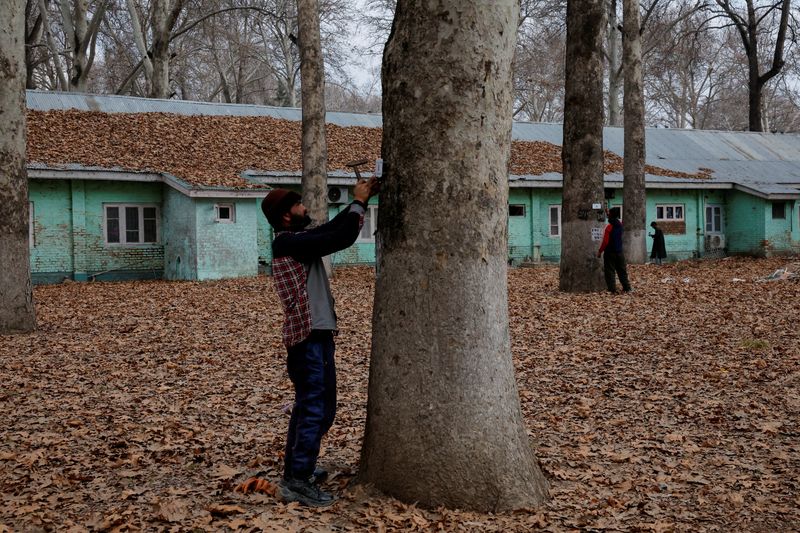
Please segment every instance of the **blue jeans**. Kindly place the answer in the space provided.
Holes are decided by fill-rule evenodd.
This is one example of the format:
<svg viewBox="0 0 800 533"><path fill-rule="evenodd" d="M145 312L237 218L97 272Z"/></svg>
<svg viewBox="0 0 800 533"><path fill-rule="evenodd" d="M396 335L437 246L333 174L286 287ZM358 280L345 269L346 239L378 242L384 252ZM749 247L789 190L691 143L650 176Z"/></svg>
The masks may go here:
<svg viewBox="0 0 800 533"><path fill-rule="evenodd" d="M307 479L313 474L319 453L321 440L330 428L334 420L336 409L336 375L334 358L335 346L332 331L313 331L307 339L288 349L287 365L289 376L295 388L295 401L289 424L285 454L284 478Z"/></svg>

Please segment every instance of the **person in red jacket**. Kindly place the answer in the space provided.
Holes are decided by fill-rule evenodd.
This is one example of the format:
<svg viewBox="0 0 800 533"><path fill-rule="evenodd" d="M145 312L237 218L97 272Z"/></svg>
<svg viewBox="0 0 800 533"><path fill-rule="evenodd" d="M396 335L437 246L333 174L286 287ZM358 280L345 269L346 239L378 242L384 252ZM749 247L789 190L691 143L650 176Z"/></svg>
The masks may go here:
<svg viewBox="0 0 800 533"><path fill-rule="evenodd" d="M323 507L333 504L335 497L319 488L319 482L327 473L316 467L322 439L333 423L336 410L336 374L334 356L337 325L334 303L322 258L351 246L356 241L363 223L368 200L379 188L375 178L357 182L353 191L354 201L330 221L314 228L306 228L311 221L298 193L285 189L272 189L260 206L276 233L272 246L273 257L272 270L274 284L284 311L282 338L287 351L287 370L295 390L295 400L290 419L285 450L283 478L279 484L279 497L287 502L296 501L306 506Z"/></svg>
<svg viewBox="0 0 800 533"><path fill-rule="evenodd" d="M631 287L628 278L625 259L623 249L623 227L622 223L619 219L619 208L613 208L607 211L608 220L608 224L605 229L603 240L597 255L599 257L603 256L604 260L604 274L607 287L609 292L616 293L616 276L618 276L624 292L631 292Z"/></svg>

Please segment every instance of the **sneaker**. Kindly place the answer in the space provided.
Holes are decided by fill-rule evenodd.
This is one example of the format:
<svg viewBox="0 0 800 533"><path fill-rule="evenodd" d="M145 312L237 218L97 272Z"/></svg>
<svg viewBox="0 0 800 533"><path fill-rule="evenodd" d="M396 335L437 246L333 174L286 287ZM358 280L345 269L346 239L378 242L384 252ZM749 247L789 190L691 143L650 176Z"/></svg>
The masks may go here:
<svg viewBox="0 0 800 533"><path fill-rule="evenodd" d="M328 477L328 472L320 467L316 467L313 473L311 478L311 482L317 484L323 483Z"/></svg>
<svg viewBox="0 0 800 533"><path fill-rule="evenodd" d="M326 507L332 505L336 500L332 495L321 490L311 479L304 480L294 479L282 480L279 484L279 495L281 500L287 503L296 501L303 505L311 507Z"/></svg>

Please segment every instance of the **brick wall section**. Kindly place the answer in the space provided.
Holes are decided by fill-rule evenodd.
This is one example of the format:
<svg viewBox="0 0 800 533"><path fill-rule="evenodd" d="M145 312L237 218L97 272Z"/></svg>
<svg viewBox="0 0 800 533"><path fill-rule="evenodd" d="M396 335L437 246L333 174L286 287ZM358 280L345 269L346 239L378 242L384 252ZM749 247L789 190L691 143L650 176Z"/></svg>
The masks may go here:
<svg viewBox="0 0 800 533"><path fill-rule="evenodd" d="M159 183L147 183L104 181L85 181L85 188L85 231L80 233L74 228L74 241L82 241L83 256L75 256L76 273L80 271L78 267L83 264L88 274L112 270L162 272L164 267L163 226L163 210L162 201L163 185ZM106 203L154 204L160 207L162 217L160 222L161 240L158 244L125 245L110 245L105 243L103 223L104 207ZM80 182L73 179L73 184ZM77 218L73 211L73 219Z"/></svg>
<svg viewBox="0 0 800 533"><path fill-rule="evenodd" d="M196 198L195 204L197 265L197 280L203 280L255 276L258 272L257 221L256 215L261 211L255 199L228 199ZM216 203L235 204L235 223L223 223L215 221L215 207Z"/></svg>
<svg viewBox="0 0 800 533"><path fill-rule="evenodd" d="M71 207L69 182L58 180L29 180L29 198L33 204L34 226L34 246L30 249L31 269L32 275L40 274L57 273L63 276L70 275L73 271L72 240L71 230L72 226Z"/></svg>
<svg viewBox="0 0 800 533"><path fill-rule="evenodd" d="M161 235L164 245L164 279L179 280L197 280L196 233L196 220L194 203L192 199L170 187L166 187L164 193L164 206L162 218L164 222L164 230Z"/></svg>
<svg viewBox="0 0 800 533"><path fill-rule="evenodd" d="M116 246L106 244L103 232L104 203L143 203L161 205L163 185L156 183L68 180L31 180L30 198L34 205L34 222L36 245L32 251L31 260L32 273L39 275L57 273L83 280L101 272L146 272L148 277L159 276L163 268L163 245L159 243L154 245Z"/></svg>
<svg viewBox="0 0 800 533"><path fill-rule="evenodd" d="M763 244L764 252L766 256L782 254L797 251L800 247L799 239L797 235L798 229L798 220L796 212L796 202L780 200L776 202L766 201L765 206L764 239ZM784 207L785 219L772 219L772 203L782 203Z"/></svg>
<svg viewBox="0 0 800 533"><path fill-rule="evenodd" d="M764 255L765 226L766 216L772 214L765 212L769 206L767 201L738 191L729 191L726 215L726 242L729 253L735 254Z"/></svg>

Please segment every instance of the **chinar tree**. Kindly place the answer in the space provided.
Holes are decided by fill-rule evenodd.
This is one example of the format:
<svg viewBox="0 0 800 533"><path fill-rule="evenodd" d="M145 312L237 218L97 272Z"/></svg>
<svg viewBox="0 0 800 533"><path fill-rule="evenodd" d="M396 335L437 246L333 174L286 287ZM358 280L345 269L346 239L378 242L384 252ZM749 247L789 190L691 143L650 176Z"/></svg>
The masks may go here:
<svg viewBox="0 0 800 533"><path fill-rule="evenodd" d="M604 199L603 112L603 33L606 23L606 11L603 0L567 0L567 28L565 98L562 159L563 167L562 231L559 288L567 292L591 292L604 290L602 265L595 255L599 247L604 218L602 207Z"/></svg>
<svg viewBox="0 0 800 533"><path fill-rule="evenodd" d="M30 332L36 327L32 295L29 259L29 232L28 228L29 212L27 178L25 163L26 148L25 96L26 70L24 56L25 0L4 0L0 5L0 334Z"/></svg>
<svg viewBox="0 0 800 533"><path fill-rule="evenodd" d="M383 59L383 157L385 161L378 232L382 248L377 270L366 430L358 478L399 499L426 505L488 511L532 506L544 501L548 490L524 427L510 351L507 302L507 167L510 151L512 97L511 68L519 8L517 0L433 0L399 0Z"/></svg>

